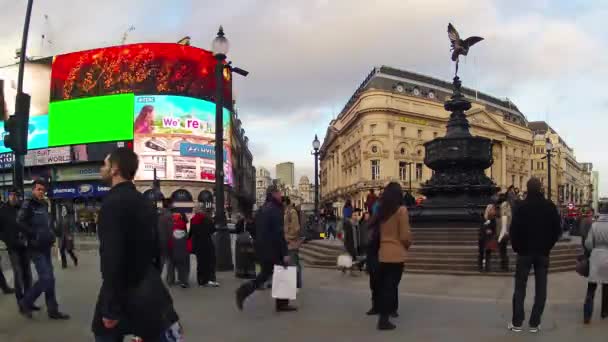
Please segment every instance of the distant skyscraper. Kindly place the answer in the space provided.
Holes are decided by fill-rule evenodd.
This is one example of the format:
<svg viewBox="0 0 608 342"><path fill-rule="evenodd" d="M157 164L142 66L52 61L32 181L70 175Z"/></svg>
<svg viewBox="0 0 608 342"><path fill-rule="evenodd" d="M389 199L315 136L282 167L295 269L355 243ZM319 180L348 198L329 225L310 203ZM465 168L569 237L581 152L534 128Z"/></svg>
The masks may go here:
<svg viewBox="0 0 608 342"><path fill-rule="evenodd" d="M287 186L293 187L295 183L295 171L293 162L287 162L281 163L276 165L276 178L280 180L281 183Z"/></svg>

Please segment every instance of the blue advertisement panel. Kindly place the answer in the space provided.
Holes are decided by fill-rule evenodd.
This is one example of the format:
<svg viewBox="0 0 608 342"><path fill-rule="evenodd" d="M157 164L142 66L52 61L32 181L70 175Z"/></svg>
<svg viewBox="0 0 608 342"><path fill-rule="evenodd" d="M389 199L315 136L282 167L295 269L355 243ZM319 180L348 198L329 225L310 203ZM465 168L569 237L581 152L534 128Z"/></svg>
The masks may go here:
<svg viewBox="0 0 608 342"><path fill-rule="evenodd" d="M215 145L208 145L188 143L180 143L180 155L187 157L196 157L215 160ZM223 151L223 157L225 161L227 157L227 153L225 149Z"/></svg>
<svg viewBox="0 0 608 342"><path fill-rule="evenodd" d="M56 199L70 199L86 197L102 197L110 191L110 187L106 185L97 182L85 183L80 182L78 183L55 183L51 188L50 197Z"/></svg>
<svg viewBox="0 0 608 342"><path fill-rule="evenodd" d="M48 115L42 115L40 116L34 116L29 118L28 133L28 149L37 149L44 148L48 147ZM3 138L5 134L4 123L1 124L0 131L0 153L5 152L10 152L11 150L5 147L4 144Z"/></svg>

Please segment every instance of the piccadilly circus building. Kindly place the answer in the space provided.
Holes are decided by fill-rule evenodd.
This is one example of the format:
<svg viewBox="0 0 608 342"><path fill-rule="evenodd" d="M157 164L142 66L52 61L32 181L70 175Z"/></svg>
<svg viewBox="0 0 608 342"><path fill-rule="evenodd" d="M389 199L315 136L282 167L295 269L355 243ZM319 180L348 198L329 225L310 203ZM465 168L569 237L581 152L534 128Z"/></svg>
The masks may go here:
<svg viewBox="0 0 608 342"><path fill-rule="evenodd" d="M49 182L48 197L52 205L51 210L57 213L62 206L71 209L78 221L94 222L102 200L109 188L100 178L100 169L106 156L117 147L132 148L139 156L139 169L135 178L136 187L151 200L171 199L175 209L187 213L202 202L211 202L215 192L215 95L216 84L214 72L217 61L211 52L191 46L171 43L142 43L88 50L28 61L25 66L24 91L31 95L28 137L28 153L25 157L25 198L29 196L30 184L37 178ZM223 77L223 140L225 208L228 214L247 210L255 201L255 171L244 128L234 108L231 70L225 67ZM0 66L0 112L5 120L14 110L18 65ZM13 155L0 139L0 185L2 200L6 200L7 191L12 185ZM154 191L153 184L160 184L160 192ZM4 124L0 129L4 136Z"/></svg>

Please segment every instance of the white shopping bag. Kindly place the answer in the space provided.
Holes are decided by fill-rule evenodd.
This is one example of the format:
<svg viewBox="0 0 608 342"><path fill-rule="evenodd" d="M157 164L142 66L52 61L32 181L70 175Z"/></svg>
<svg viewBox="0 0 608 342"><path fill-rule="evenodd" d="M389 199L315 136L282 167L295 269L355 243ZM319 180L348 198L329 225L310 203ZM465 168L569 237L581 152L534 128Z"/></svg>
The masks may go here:
<svg viewBox="0 0 608 342"><path fill-rule="evenodd" d="M297 291L297 271L296 267L290 267L292 266L286 268L275 264L272 282L272 298L281 299L286 299L295 300Z"/></svg>
<svg viewBox="0 0 608 342"><path fill-rule="evenodd" d="M340 268L344 268L349 269L351 268L353 264L353 260L351 256L346 254L341 254L343 255L339 255L337 261L337 266Z"/></svg>

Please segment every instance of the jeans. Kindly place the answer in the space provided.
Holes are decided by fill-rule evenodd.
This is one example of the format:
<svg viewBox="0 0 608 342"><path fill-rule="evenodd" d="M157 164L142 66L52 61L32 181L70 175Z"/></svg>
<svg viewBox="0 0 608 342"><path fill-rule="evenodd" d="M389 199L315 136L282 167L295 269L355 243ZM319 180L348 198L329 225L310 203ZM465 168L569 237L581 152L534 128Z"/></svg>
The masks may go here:
<svg viewBox="0 0 608 342"><path fill-rule="evenodd" d="M26 249L18 249L14 250L10 250L9 255L11 266L13 270L14 280L15 294L17 301L22 300L25 294L32 286L32 281L31 261Z"/></svg>
<svg viewBox="0 0 608 342"><path fill-rule="evenodd" d="M240 286L237 291L237 295L247 298L249 296L257 289L262 287L267 281L272 279L275 264L272 262L268 262L266 261L261 263L261 271L259 272L254 280L247 282ZM286 299L275 299L276 310L287 306L290 302Z"/></svg>
<svg viewBox="0 0 608 342"><path fill-rule="evenodd" d="M51 256L51 250L49 249L42 251L35 251L31 252L31 258L39 278L34 285L26 292L21 302L27 308L31 307L44 291L48 313L53 313L58 311L58 304L56 299L55 286L55 280Z"/></svg>
<svg viewBox="0 0 608 342"><path fill-rule="evenodd" d="M204 285L211 281L216 282L216 264L215 249L213 244L209 244L210 250L204 251L197 251L196 255L197 263L197 281L199 285Z"/></svg>
<svg viewBox="0 0 608 342"><path fill-rule="evenodd" d="M297 249L295 250L290 250L289 252L290 262L290 266L295 266L297 269L297 287L298 289L302 288L302 267L301 267L299 255L299 251Z"/></svg>
<svg viewBox="0 0 608 342"><path fill-rule="evenodd" d="M371 293L371 302L372 306L370 310L378 312L379 305L380 301L379 296L380 291L379 288L380 283L379 282L379 271L378 273L379 265L376 257L372 256L368 256L367 264L369 276L369 285Z"/></svg>
<svg viewBox="0 0 608 342"><path fill-rule="evenodd" d="M501 270L504 271L509 271L509 262L508 249L509 239L505 237L499 244L499 250L501 261Z"/></svg>
<svg viewBox="0 0 608 342"><path fill-rule="evenodd" d="M330 237L336 238L336 223L334 222L329 222L331 223L327 223L326 230L326 239L330 239Z"/></svg>
<svg viewBox="0 0 608 342"><path fill-rule="evenodd" d="M167 268L166 280L169 285L175 285L175 274L177 270L179 284L185 285L189 285L190 266L190 256L186 259L177 261L172 259L168 259Z"/></svg>
<svg viewBox="0 0 608 342"><path fill-rule="evenodd" d="M0 263L0 290L1 288L4 292L8 292L10 288L4 275L3 272L1 265Z"/></svg>
<svg viewBox="0 0 608 342"><path fill-rule="evenodd" d="M584 319L589 320L591 319L594 307L594 302L595 294L598 284L589 282L588 286L585 303L584 304ZM602 284L601 312L601 317L603 318L608 317L608 284Z"/></svg>
<svg viewBox="0 0 608 342"><path fill-rule="evenodd" d="M527 256L519 255L517 259L515 277L515 286L512 303L513 307L513 311L512 324L518 327L521 327L525 318L524 305L528 276L533 266L535 274L535 296L534 303L529 323L530 327L539 327L546 302L547 294L547 283L549 263L549 256Z"/></svg>
<svg viewBox="0 0 608 342"><path fill-rule="evenodd" d="M378 295L379 303L378 310L381 315L388 316L389 314L397 312L399 303L398 294L399 283L400 283L402 276L404 267L404 263L384 263L380 262L378 270L378 276L377 291L379 291Z"/></svg>
<svg viewBox="0 0 608 342"><path fill-rule="evenodd" d="M482 239L478 239L478 268L479 272L480 272L484 271L484 259L485 261L485 269L486 273L491 271L491 263L492 251L487 249L486 248L486 240Z"/></svg>
<svg viewBox="0 0 608 342"><path fill-rule="evenodd" d="M60 254L61 258L62 268L67 268L67 259L66 252L69 254L75 266L79 265L78 264L78 259L73 249L66 249L66 247L65 246L61 246L60 250Z"/></svg>
<svg viewBox="0 0 608 342"><path fill-rule="evenodd" d="M144 342L183 342L183 337L179 323L175 323L157 339L153 341L149 339L144 340ZM105 335L103 336L95 336L95 342L123 342L125 335Z"/></svg>

